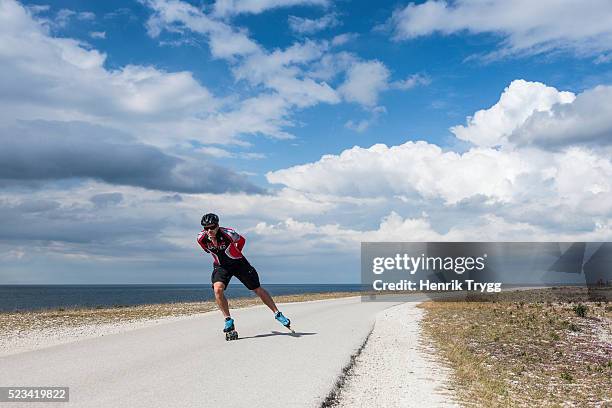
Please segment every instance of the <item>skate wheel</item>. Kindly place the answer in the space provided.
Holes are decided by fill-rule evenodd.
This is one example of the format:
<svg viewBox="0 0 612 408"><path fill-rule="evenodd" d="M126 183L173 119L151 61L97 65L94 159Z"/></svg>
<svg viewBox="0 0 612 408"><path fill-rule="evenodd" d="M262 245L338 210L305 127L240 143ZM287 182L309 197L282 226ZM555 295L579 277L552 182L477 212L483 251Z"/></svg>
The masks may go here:
<svg viewBox="0 0 612 408"><path fill-rule="evenodd" d="M236 331L226 332L226 341L237 340L238 338L238 334Z"/></svg>

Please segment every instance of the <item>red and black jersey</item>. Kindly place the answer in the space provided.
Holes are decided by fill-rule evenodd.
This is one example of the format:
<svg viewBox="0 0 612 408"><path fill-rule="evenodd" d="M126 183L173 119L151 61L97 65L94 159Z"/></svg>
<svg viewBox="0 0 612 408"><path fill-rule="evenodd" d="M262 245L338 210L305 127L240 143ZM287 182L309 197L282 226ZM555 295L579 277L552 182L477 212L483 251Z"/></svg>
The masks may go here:
<svg viewBox="0 0 612 408"><path fill-rule="evenodd" d="M216 236L216 246L210 240L205 230L201 231L197 239L200 246L207 252L211 254L214 260L214 265L227 266L232 266L247 261L243 255L242 250L246 241L244 237L238 234L233 228L219 227Z"/></svg>

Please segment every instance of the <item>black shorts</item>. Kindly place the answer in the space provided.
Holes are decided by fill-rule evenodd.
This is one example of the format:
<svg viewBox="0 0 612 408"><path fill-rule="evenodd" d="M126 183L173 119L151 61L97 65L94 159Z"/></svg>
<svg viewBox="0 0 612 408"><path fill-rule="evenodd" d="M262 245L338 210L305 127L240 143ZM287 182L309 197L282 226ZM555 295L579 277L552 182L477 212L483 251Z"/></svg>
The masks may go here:
<svg viewBox="0 0 612 408"><path fill-rule="evenodd" d="M221 282L227 287L232 277L235 276L251 291L260 287L259 277L256 270L247 262L235 264L235 266L227 267L223 267L215 264L214 267L211 278L212 283Z"/></svg>

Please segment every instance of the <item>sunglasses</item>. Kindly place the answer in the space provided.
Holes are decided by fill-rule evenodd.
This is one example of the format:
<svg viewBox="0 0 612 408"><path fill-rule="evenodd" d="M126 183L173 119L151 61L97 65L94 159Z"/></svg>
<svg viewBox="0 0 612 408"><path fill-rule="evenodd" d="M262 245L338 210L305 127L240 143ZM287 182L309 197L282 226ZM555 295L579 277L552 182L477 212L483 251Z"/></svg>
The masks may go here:
<svg viewBox="0 0 612 408"><path fill-rule="evenodd" d="M214 225L204 226L204 230L213 230L217 228L219 226L215 224Z"/></svg>

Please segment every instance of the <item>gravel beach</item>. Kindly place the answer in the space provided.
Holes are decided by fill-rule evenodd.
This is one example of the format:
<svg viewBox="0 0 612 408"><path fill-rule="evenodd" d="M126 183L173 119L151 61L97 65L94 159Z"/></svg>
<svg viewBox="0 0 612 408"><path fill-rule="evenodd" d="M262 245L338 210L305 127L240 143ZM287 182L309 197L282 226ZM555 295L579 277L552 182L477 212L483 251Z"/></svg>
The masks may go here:
<svg viewBox="0 0 612 408"><path fill-rule="evenodd" d="M39 349L86 339L104 336L175 321L183 320L195 317L195 316L176 316L153 319L154 318L144 318L132 321L119 321L111 323L97 323L83 324L76 326L56 326L45 328L34 328L27 330L5 330L0 337L0 357Z"/></svg>
<svg viewBox="0 0 612 408"><path fill-rule="evenodd" d="M218 310L213 301L157 304L122 307L44 310L29 312L0 312L0 357L82 340L104 336L156 325L194 318L204 313ZM354 292L329 292L278 296L275 299L280 303L288 303L349 297L355 296ZM232 310L261 305L261 301L257 297L229 299Z"/></svg>

